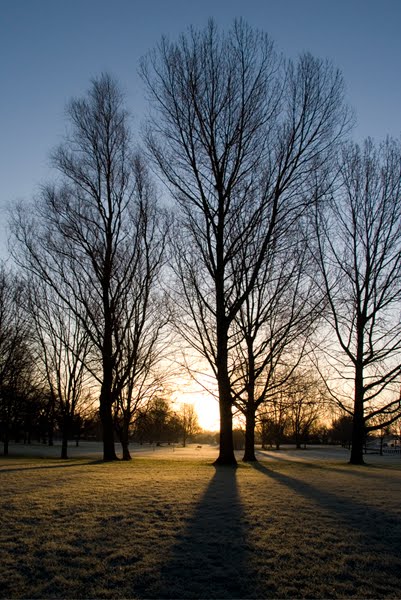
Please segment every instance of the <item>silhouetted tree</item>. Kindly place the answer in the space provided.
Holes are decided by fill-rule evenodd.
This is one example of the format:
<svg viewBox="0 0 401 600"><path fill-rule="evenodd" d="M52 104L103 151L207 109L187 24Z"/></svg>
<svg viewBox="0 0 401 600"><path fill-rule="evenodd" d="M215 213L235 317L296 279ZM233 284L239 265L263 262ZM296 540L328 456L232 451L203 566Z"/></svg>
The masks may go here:
<svg viewBox="0 0 401 600"><path fill-rule="evenodd" d="M133 431L139 432L139 438L143 442L143 432L149 430L149 415L152 414L153 419L155 407L155 402L157 403L160 392L163 388L163 384L167 378L166 372L151 368L152 356L150 353L148 357L149 364L142 362L138 351L138 357L136 362L133 366L127 381L126 385L121 392L113 408L114 420L116 432L122 448L123 460L131 460L131 455L129 449L129 441ZM163 361L163 355L157 357L153 356L153 360L155 364ZM154 432L153 424L151 428Z"/></svg>
<svg viewBox="0 0 401 600"><path fill-rule="evenodd" d="M289 432L299 450L302 444L306 444L313 429L317 424L320 416L322 415L326 401L321 382L311 372L298 373L296 372L291 375L286 384L287 404L287 412L289 424Z"/></svg>
<svg viewBox="0 0 401 600"><path fill-rule="evenodd" d="M231 368L231 381L234 404L245 416L246 421L244 461L256 461L254 446L256 414L260 406L265 403L264 412L269 402L277 403L277 396L301 361L305 352L305 347L309 337L317 326L318 318L324 304L321 295L314 285L309 273L311 261L303 241L306 233L292 229L283 237L281 246L277 245L270 253L260 272L254 288L245 301L234 322L235 332Z"/></svg>
<svg viewBox="0 0 401 600"><path fill-rule="evenodd" d="M262 446L265 450L266 445L274 446L278 451L285 438L285 433L288 422L288 404L284 388L284 384L287 379L286 376L279 377L281 385L276 386L271 386L272 392L271 396L259 406L258 417L259 428L261 436Z"/></svg>
<svg viewBox="0 0 401 600"><path fill-rule="evenodd" d="M232 433L232 396L229 367L230 341L233 322L255 286L262 267L272 248L313 199L311 177L329 158L348 121L348 113L344 110L342 77L331 66L304 54L296 64L283 62L276 54L272 43L265 34L253 30L241 21L236 21L228 33L220 33L212 20L203 31L191 30L174 44L163 38L157 49L143 62L142 73L156 113L148 128L147 144L178 206L175 271L181 288L176 300L180 314L179 327L186 341L206 358L217 380L220 411L220 451L217 464L235 464Z"/></svg>
<svg viewBox="0 0 401 600"><path fill-rule="evenodd" d="M181 425L179 416L173 411L169 401L156 395L145 407L141 408L137 411L133 432L133 437L141 443L146 442L159 444L163 442L178 442L181 435Z"/></svg>
<svg viewBox="0 0 401 600"><path fill-rule="evenodd" d="M21 281L9 270L4 265L0 263L0 432L4 450L4 455L8 455L8 450L11 431L21 419L21 407L24 388L29 389L32 379L33 356L30 345L30 324L23 307L22 297L24 289Z"/></svg>
<svg viewBox="0 0 401 600"><path fill-rule="evenodd" d="M183 447L186 447L187 441L200 431L197 414L195 408L193 404L184 403L178 413L178 417L180 422L181 436Z"/></svg>
<svg viewBox="0 0 401 600"><path fill-rule="evenodd" d="M379 414L386 415L385 424L389 425L401 415L400 393L401 355L401 323L398 315L401 298L401 149L399 143L389 139L377 148L367 139L362 149L356 144L347 145L343 150L336 189L331 192L317 216L318 246L316 253L319 259L324 289L328 299L330 312L328 320L336 335L339 347L338 356L333 356L334 349L326 352L326 358L332 357L331 366L344 381L353 380L353 408L349 407L346 399L341 396L337 386L331 390L341 406L351 414L353 419L352 447L350 463L363 464L363 446L366 433L382 427L371 421Z"/></svg>
<svg viewBox="0 0 401 600"><path fill-rule="evenodd" d="M88 330L83 325L81 320L76 318L76 310L71 310L70 306L61 300L58 293L52 288L44 284L42 280L31 278L28 283L27 296L27 304L34 328L34 338L36 342L37 354L37 367L41 366L40 370L49 389L49 405L51 406L52 422L57 419L62 438L61 458L67 458L68 439L71 437L74 420L79 404L86 400L86 393L84 389L85 379L88 375L85 365L88 360L90 348Z"/></svg>
<svg viewBox="0 0 401 600"><path fill-rule="evenodd" d="M112 408L128 380L134 358L128 351L132 328L139 326L135 321L137 312L148 308L147 301L141 298L154 284L164 250L164 235L158 227L159 216L153 192L148 184L146 170L141 159L133 154L127 114L121 93L115 81L107 74L93 81L86 98L72 100L67 107L70 128L65 141L53 154L53 163L61 176L60 183L46 187L35 205L35 220L28 217L31 211L24 207L14 216L13 231L19 244L15 253L20 264L54 290L87 330L94 353L88 365L100 388L100 415L103 431L103 460L116 460ZM121 363L123 353L125 364Z"/></svg>
<svg viewBox="0 0 401 600"><path fill-rule="evenodd" d="M379 440L379 453L382 457L385 444L385 438L392 435L391 426L387 424L388 418L386 414L379 414L370 420L370 425L374 425L378 426L375 431L375 438ZM365 443L365 449L366 451L369 441L369 437L367 436Z"/></svg>
<svg viewBox="0 0 401 600"><path fill-rule="evenodd" d="M340 443L343 447L348 446L346 447L351 448L352 438L353 420L351 415L345 413L339 417L333 420L330 431L331 440L335 443Z"/></svg>
<svg viewBox="0 0 401 600"><path fill-rule="evenodd" d="M264 415L259 421L258 432L260 433L260 437L263 450L266 450L268 445L271 447L275 446L278 451L284 439L285 422L277 422L272 418L268 416Z"/></svg>
<svg viewBox="0 0 401 600"><path fill-rule="evenodd" d="M141 161L137 160L135 164L135 171L139 197L142 203L143 217L141 224L135 275L130 282L130 292L121 302L119 320L114 333L116 341L115 384L113 394L116 398L113 408L114 423L122 448L124 460L130 460L129 445L130 429L137 410L142 407L158 394L169 378L174 375L171 365L166 367L167 352L170 342L166 328L168 321L164 307L164 297L160 290L160 275L164 262L166 223L157 217L154 199L155 191L147 171Z"/></svg>

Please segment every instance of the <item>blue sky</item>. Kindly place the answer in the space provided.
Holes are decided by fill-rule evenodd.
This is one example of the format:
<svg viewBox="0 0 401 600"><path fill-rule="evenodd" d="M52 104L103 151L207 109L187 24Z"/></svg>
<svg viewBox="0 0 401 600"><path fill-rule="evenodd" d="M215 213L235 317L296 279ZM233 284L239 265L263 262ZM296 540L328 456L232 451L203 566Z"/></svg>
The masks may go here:
<svg viewBox="0 0 401 600"><path fill-rule="evenodd" d="M0 255L5 256L5 207L22 198L29 199L37 192L40 184L50 177L49 152L60 141L65 128L64 107L69 98L83 94L89 86L90 79L103 71L108 71L118 79L126 93L128 106L133 116L133 128L138 130L145 108L142 84L137 75L138 59L157 43L164 33L173 39L190 25L203 26L211 16L223 27L228 27L234 18L242 16L251 25L267 31L285 56L295 57L306 49L316 56L330 59L344 74L349 102L356 110L358 121L353 137L359 141L369 135L378 140L389 134L398 138L401 133L401 0L206 0L194 2L187 0L0 0L0 114L1 124L0 147Z"/></svg>

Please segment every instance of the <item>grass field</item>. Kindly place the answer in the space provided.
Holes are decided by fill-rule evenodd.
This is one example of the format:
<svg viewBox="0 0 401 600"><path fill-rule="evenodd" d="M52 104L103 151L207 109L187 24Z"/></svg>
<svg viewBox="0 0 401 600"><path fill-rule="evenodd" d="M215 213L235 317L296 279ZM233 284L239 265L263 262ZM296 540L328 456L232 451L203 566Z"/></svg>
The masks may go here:
<svg viewBox="0 0 401 600"><path fill-rule="evenodd" d="M203 455L155 454L151 456L141 456L128 463L105 464L93 458L75 458L65 462L52 458L0 458L1 503L0 554L0 597L5 598L383 598L399 598L401 593L401 460L361 467L353 467L332 458L326 462L282 459L284 454L271 455L256 466L241 464L238 469L214 468Z"/></svg>

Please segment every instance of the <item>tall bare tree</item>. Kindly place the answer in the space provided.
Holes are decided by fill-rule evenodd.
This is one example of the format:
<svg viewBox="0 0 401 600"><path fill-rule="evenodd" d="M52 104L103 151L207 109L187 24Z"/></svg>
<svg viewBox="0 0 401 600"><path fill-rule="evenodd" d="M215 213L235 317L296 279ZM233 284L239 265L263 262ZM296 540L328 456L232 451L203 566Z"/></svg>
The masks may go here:
<svg viewBox="0 0 401 600"><path fill-rule="evenodd" d="M15 254L19 263L59 294L87 330L92 347L96 352L90 365L92 373L97 379L100 387L100 414L103 430L103 460L116 460L112 407L128 380L133 356L126 353L138 306L138 295L154 286L161 266L164 249L164 236L152 186L141 159L134 155L123 97L116 82L107 74L93 81L86 98L72 100L67 107L69 130L64 142L53 154L53 163L60 175L59 183L44 188L41 196L31 209L35 217L30 220L24 207L14 216L13 231L18 243ZM147 310L147 300L141 297L141 310ZM123 368L121 361L122 351L126 361Z"/></svg>
<svg viewBox="0 0 401 600"><path fill-rule="evenodd" d="M321 382L314 372L306 370L293 373L287 382L286 388L287 402L287 412L290 428L289 434L293 437L297 448L301 448L301 444L307 442L312 430L317 424L320 418L324 416L327 398Z"/></svg>
<svg viewBox="0 0 401 600"><path fill-rule="evenodd" d="M118 387L119 391L113 409L113 416L116 430L122 449L123 460L130 460L129 439L132 427L139 412L143 412L156 396L164 391L174 373L171 367L171 363L168 359L170 341L168 328L166 331L167 319L163 317L162 297L155 296L149 286L149 295L142 292L137 299L135 316L132 320L135 326L131 328L125 339L125 343L120 348L120 357L118 363L118 373L122 375L126 371L124 377L125 385ZM147 307L142 303L146 300Z"/></svg>
<svg viewBox="0 0 401 600"><path fill-rule="evenodd" d="M178 414L180 425L182 441L183 448L184 446L185 448L188 440L189 439L200 431L197 414L195 408L193 404L183 403Z"/></svg>
<svg viewBox="0 0 401 600"><path fill-rule="evenodd" d="M257 422L262 444L262 449L266 449L266 443L273 447L273 444L278 451L285 438L285 434L289 420L288 409L288 400L286 394L285 384L287 380L286 376L276 373L276 377L278 374L279 380L279 384L275 390L273 386L272 393L266 401L259 406L258 417Z"/></svg>
<svg viewBox="0 0 401 600"><path fill-rule="evenodd" d="M42 281L31 278L27 285L27 305L34 329L32 336L37 348L36 356L38 373L42 373L45 386L49 389L50 398L61 432L62 437L61 458L68 458L68 441L72 433L73 422L79 407L86 401L85 380L89 376L86 367L90 349L88 330L83 326L82 321L76 318L76 311L72 311L69 306L62 302L59 296L53 289L43 285Z"/></svg>
<svg viewBox="0 0 401 600"><path fill-rule="evenodd" d="M254 287L263 264L277 240L299 216L312 199L310 175L325 164L346 127L349 117L343 103L343 82L340 74L327 63L315 59L308 54L301 57L296 65L277 56L272 43L264 33L253 30L241 21L236 21L228 33L222 33L211 20L203 31L192 29L175 43L163 39L157 49L143 61L142 72L155 113L148 127L147 144L179 208L176 272L181 286L181 296L176 299L181 311L180 327L185 338L209 363L217 379L220 411L220 453L216 463L235 464L232 435L232 398L229 365L231 327L238 313Z"/></svg>
<svg viewBox="0 0 401 600"><path fill-rule="evenodd" d="M0 263L0 433L3 443L4 455L8 455L10 432L13 422L22 416L16 414L18 407L18 397L22 392L24 387L28 390L30 386L33 361L33 355L31 350L30 323L26 313L23 309L23 301L24 287L20 279L13 274L4 264Z"/></svg>
<svg viewBox="0 0 401 600"><path fill-rule="evenodd" d="M244 414L246 423L244 461L255 461L254 438L256 415L260 406L276 400L278 392L288 381L304 356L308 339L316 327L323 305L321 294L314 284L309 272L311 263L304 240L307 233L292 229L283 237L282 244L272 249L259 274L253 290L246 299L237 315L233 325L235 331L232 355L230 366L232 391L235 406Z"/></svg>
<svg viewBox="0 0 401 600"><path fill-rule="evenodd" d="M401 294L401 145L389 139L377 147L368 139L362 148L351 143L344 148L340 165L338 187L327 199L327 203L317 216L318 244L316 255L319 259L324 288L328 298L330 311L329 322L336 335L339 353L332 349L325 354L340 379L350 382L353 395L353 407L349 406L338 385L331 390L338 401L353 417L352 449L350 463L363 464L363 444L366 433L379 428L372 420L379 414L386 415L385 424L389 425L401 415L400 393L401 359L401 323L399 317Z"/></svg>

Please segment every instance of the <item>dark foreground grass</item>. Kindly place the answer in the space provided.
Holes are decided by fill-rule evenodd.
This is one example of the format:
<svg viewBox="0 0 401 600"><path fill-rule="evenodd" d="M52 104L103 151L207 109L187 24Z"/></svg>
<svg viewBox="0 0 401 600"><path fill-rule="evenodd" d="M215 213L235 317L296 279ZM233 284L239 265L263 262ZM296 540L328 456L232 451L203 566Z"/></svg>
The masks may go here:
<svg viewBox="0 0 401 600"><path fill-rule="evenodd" d="M238 469L216 468L202 461L151 460L143 458L127 463L106 464L80 460L66 462L48 459L0 459L1 502L0 559L0 597L6 598L397 598L401 595L401 470L381 467L352 467L347 465L268 462L256 466L242 465Z"/></svg>

